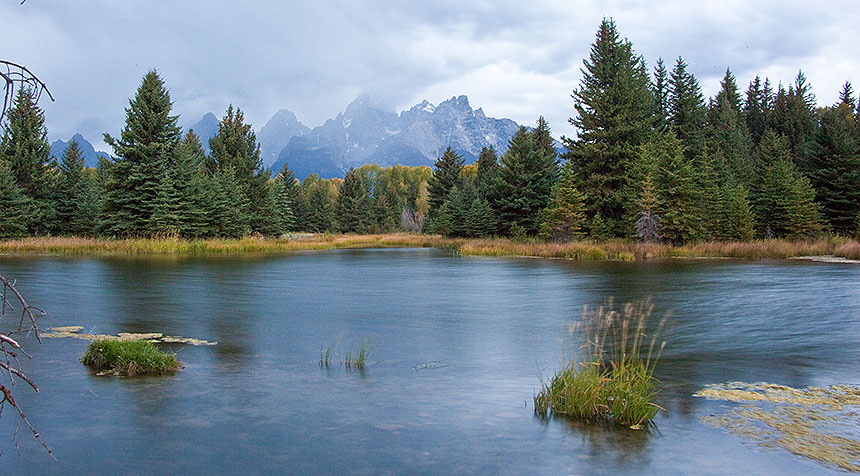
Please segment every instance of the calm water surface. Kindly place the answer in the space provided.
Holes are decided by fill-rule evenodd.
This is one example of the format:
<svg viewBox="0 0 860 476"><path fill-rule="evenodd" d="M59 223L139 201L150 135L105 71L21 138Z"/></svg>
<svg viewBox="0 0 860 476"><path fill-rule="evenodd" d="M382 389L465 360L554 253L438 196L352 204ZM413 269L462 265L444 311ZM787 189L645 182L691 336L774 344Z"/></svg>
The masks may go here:
<svg viewBox="0 0 860 476"><path fill-rule="evenodd" d="M12 440L15 418L8 407L0 421L0 467L3 474L183 474L584 474L837 474L833 470L780 450L764 451L752 443L700 423L698 418L722 410L725 404L693 398L691 394L708 383L768 381L793 386L860 383L860 266L792 261L684 261L636 263L576 263L563 261L451 257L443 251L398 249L319 252L280 257L111 259L0 258L0 274L17 279L29 302L49 310L42 327L80 325L96 333L155 331L219 342L215 347L172 346L186 366L173 377L125 379L95 376L77 361L87 342L73 339L24 340L33 359L22 364L43 390L38 395L17 384L17 398L58 458L54 463L22 428L19 432L20 457ZM671 310L673 326L658 375L663 384L659 400L665 408L651 433L584 426L534 417L531 400L542 378L551 376L575 351L578 341L567 329L585 304L643 299L651 295L659 314ZM318 366L321 349L334 343L340 357L367 339L370 343L369 364L364 372Z"/></svg>

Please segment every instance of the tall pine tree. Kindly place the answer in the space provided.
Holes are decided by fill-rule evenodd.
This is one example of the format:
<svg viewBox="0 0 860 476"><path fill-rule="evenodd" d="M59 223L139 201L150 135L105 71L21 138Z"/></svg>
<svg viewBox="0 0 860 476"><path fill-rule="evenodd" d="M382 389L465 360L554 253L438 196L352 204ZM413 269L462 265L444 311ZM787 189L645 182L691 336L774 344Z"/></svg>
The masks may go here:
<svg viewBox="0 0 860 476"><path fill-rule="evenodd" d="M39 235L49 232L54 218L55 204L52 199L52 181L51 170L54 166L50 153L50 149L47 139L47 131L44 125L44 113L38 106L31 90L27 88L20 88L17 92L12 106L7 113L8 124L0 146L0 153L9 165L18 187L27 202L22 212L29 234Z"/></svg>
<svg viewBox="0 0 860 476"><path fill-rule="evenodd" d="M149 235L155 231L151 226L158 195L169 166L173 163L176 147L180 139L180 129L177 125L177 117L170 114L172 105L169 94L163 81L155 70L151 70L144 76L141 84L126 110L126 125L118 139L105 133L105 142L113 148L116 159L107 163L102 224L104 234L116 236Z"/></svg>
<svg viewBox="0 0 860 476"><path fill-rule="evenodd" d="M621 39L613 20L603 20L598 31L588 59L584 61L583 75L580 86L572 94L576 116L569 121L577 128L577 139L564 139L566 154L577 173L578 189L587 195L586 208L590 221L599 216L600 227L606 228L611 236L628 236L633 226L626 220L625 213L630 207L620 192L630 180L629 173L637 157L637 148L649 140L652 132L654 100L649 88L649 80L643 59L634 53L631 42Z"/></svg>

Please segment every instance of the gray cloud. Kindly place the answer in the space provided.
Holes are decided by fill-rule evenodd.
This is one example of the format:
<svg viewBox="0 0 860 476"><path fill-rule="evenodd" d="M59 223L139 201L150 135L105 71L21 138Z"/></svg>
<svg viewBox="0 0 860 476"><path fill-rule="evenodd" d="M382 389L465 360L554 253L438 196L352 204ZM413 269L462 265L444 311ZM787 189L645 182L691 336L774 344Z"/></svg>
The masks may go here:
<svg viewBox="0 0 860 476"><path fill-rule="evenodd" d="M3 58L24 63L48 83L58 102L44 104L50 137L66 139L77 131L97 143L105 131L115 135L122 128L127 104L147 69L157 68L166 81L183 125L193 124L207 111L221 116L229 103L241 108L257 130L280 108L292 109L301 120L312 127L333 116L362 91L370 93L392 109L407 107L425 98L436 103L462 93L487 114L532 124L539 114L547 117L556 134L574 135L566 121L573 111L569 93L578 85L582 64L601 18L611 17L651 66L661 55L669 66L682 54L708 95L714 94L726 67L732 68L742 88L757 74L788 84L800 68L806 72L822 104L833 103L841 83L856 78L858 62L851 53L860 38L849 15L839 13L854 10L846 0L815 4L787 1L750 2L737 0L700 2L606 1L568 2L544 0L525 4L511 1L367 2L333 1L298 3L269 0L250 3L156 0L141 2L38 0L20 5L12 0L0 3L4 32Z"/></svg>

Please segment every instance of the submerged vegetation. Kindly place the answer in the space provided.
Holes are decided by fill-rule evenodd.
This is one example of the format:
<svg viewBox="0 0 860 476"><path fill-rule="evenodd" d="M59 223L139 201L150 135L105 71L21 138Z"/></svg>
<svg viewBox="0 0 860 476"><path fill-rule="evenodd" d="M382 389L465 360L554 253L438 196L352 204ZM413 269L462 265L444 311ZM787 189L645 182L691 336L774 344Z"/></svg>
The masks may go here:
<svg viewBox="0 0 860 476"><path fill-rule="evenodd" d="M83 364L101 373L125 376L148 375L163 375L175 372L183 366L174 354L170 354L160 351L154 343L144 340L105 339L92 342L80 359Z"/></svg>
<svg viewBox="0 0 860 476"><path fill-rule="evenodd" d="M765 447L781 447L797 455L853 472L860 472L860 438L857 433L860 404L860 388L854 386L836 385L828 387L811 387L800 389L767 383L748 384L739 382L732 382L727 384L711 385L697 392L694 396L744 404L730 410L724 415L711 415L701 419L707 424L728 430L735 434L758 442Z"/></svg>
<svg viewBox="0 0 860 476"><path fill-rule="evenodd" d="M577 329L581 332L582 345L579 359L571 362L543 385L541 390L534 398L535 412L543 417L552 414L593 422L613 422L635 429L641 429L651 422L660 407L654 401L656 394L656 381L653 376L654 369L665 345L665 340L656 348L659 335L667 320L662 320L652 333L646 325L654 307L648 300L637 304L627 303L621 312L614 310L611 302L606 306L595 309L585 308L578 323L572 327L572 332Z"/></svg>

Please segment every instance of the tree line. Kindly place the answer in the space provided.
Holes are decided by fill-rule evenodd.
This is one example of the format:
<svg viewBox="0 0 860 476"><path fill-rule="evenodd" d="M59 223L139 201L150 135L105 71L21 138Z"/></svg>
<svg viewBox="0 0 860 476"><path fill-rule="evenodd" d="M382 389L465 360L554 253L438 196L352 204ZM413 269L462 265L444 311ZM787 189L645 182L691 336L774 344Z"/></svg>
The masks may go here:
<svg viewBox="0 0 860 476"><path fill-rule="evenodd" d="M30 90L18 89L0 144L0 238L34 235L237 237L253 234L276 236L293 232L336 232L369 233L409 230L456 236L535 236L554 241L620 238L677 243L706 240L742 241L757 238L809 238L827 234L860 235L860 112L852 86L846 82L835 105L820 108L802 71L788 87L756 77L742 93L728 68L716 96L706 100L696 79L680 56L670 70L660 59L651 71L610 19L602 21L582 70L584 76L572 95L577 136L556 142L542 116L532 128L521 127L500 157L491 146L482 150L476 163L465 166L463 157L449 147L431 168L367 165L348 171L343 179L323 179L314 174L299 182L287 166L275 175L262 166L256 135L240 110L229 106L206 153L196 133L179 129L167 88L156 71L147 72L126 111L126 123L119 136L104 135L115 159L101 159L96 169L85 168L79 146L72 141L59 159L50 155L43 115Z"/></svg>
<svg viewBox="0 0 860 476"><path fill-rule="evenodd" d="M0 147L0 237L60 235L123 237L176 236L190 238L215 237L239 237L253 234L277 236L292 232L392 232L404 227L420 232L422 216L427 212L427 182L432 172L429 167L412 167L367 165L349 171L344 179L323 179L313 174L300 183L286 165L275 177L262 165L259 145L241 110L229 106L209 144L208 155L194 131L180 131L167 88L156 71L147 72L126 112L126 123L118 138L105 133L105 141L113 150L115 159L101 159L95 170L84 167L84 158L78 144L73 140L59 159L51 156L42 112L29 89L19 89L8 115L8 123Z"/></svg>
<svg viewBox="0 0 860 476"><path fill-rule="evenodd" d="M576 138L562 138L561 153L557 155L546 123L541 117L533 130L521 129L498 161L492 148L482 151L475 174L465 174L462 159L449 149L437 162L429 187L431 208L428 223L432 231L457 236L506 235L540 236L557 242L586 237L597 239L621 238L678 243L707 240L743 241L758 238L812 238L823 234L860 235L860 112L852 86L846 82L835 105L818 108L810 84L801 71L788 87L756 77L742 94L731 71L727 69L718 94L706 101L698 82L680 56L670 71L660 59L650 73L642 56L636 54L630 41L622 39L612 19L602 21L584 65L581 83L573 92Z"/></svg>

